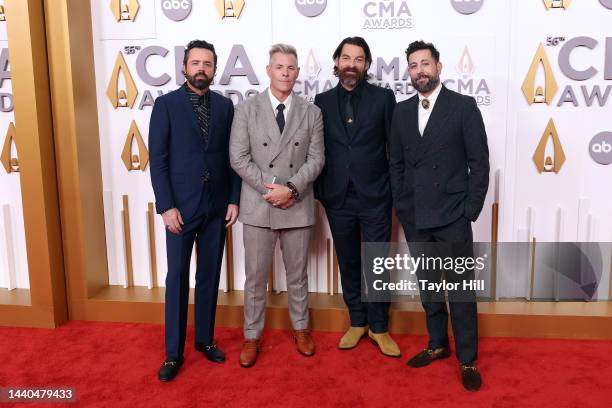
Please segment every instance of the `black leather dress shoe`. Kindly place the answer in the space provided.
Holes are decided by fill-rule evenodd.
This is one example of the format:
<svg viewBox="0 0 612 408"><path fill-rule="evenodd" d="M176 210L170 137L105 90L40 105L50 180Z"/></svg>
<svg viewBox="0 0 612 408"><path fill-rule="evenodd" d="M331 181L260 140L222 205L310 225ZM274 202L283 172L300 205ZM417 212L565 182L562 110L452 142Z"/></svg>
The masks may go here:
<svg viewBox="0 0 612 408"><path fill-rule="evenodd" d="M162 364L159 370L158 375L159 380L164 382L169 381L175 378L181 366L183 361L182 359L178 360L173 358L167 358Z"/></svg>
<svg viewBox="0 0 612 408"><path fill-rule="evenodd" d="M196 343L195 347L198 351L202 352L209 361L213 362L220 363L225 361L225 355L222 350L219 349L216 344L209 345L205 345Z"/></svg>
<svg viewBox="0 0 612 408"><path fill-rule="evenodd" d="M482 381L481 376L476 366L472 362L467 364L461 364L460 368L461 374L462 383L465 389L469 391L477 391L480 389Z"/></svg>
<svg viewBox="0 0 612 408"><path fill-rule="evenodd" d="M407 363L410 367L417 368L423 367L428 365L432 362L438 359L448 358L450 355L450 348L446 347L436 349L428 348L422 351L410 359Z"/></svg>

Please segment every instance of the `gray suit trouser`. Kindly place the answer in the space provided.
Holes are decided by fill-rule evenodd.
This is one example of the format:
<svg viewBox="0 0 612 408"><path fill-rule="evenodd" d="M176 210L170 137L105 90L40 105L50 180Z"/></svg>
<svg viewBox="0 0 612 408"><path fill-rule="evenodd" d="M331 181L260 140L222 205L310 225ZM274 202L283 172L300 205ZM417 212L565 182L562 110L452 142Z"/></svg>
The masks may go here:
<svg viewBox="0 0 612 408"><path fill-rule="evenodd" d="M244 338L249 339L259 339L264 326L265 310L266 305L268 276L272 263L276 242L279 238L286 274L289 312L294 330L300 330L307 329L309 324L307 263L312 227L280 229L275 230L243 224L243 233L245 252L245 267L246 277L244 291Z"/></svg>

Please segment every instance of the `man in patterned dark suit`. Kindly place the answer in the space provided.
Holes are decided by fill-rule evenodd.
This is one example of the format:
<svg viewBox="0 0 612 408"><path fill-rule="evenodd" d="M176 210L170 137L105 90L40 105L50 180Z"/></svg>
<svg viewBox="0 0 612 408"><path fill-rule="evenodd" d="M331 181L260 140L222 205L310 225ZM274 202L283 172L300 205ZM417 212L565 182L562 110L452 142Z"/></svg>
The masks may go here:
<svg viewBox="0 0 612 408"><path fill-rule="evenodd" d="M489 184L489 154L486 133L481 113L474 99L449 90L439 81L442 68L437 49L430 43L415 40L406 50L409 74L417 95L398 104L394 114L391 131L390 167L394 206L413 256L425 255L432 258L473 258L473 241L471 225L478 217L483 206ZM478 339L476 298L473 291L448 291L451 320L462 381L465 388L474 391L481 387L481 378L476 366ZM424 367L435 360L450 357L448 330L448 312L443 291L421 290L421 300L425 311L429 340L429 346L408 361L408 365L414 368ZM432 269L426 270L422 268L417 273L419 281L439 282L443 279L452 283L473 280L474 271Z"/></svg>

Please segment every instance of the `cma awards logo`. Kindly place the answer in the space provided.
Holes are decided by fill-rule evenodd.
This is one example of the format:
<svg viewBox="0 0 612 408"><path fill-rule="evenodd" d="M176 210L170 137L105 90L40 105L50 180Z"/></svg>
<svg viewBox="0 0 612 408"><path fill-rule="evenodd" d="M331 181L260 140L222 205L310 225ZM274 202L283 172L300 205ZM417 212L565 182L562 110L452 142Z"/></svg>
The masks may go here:
<svg viewBox="0 0 612 408"><path fill-rule="evenodd" d="M451 4L456 11L462 14L467 15L475 13L480 10L485 0L451 0Z"/></svg>
<svg viewBox="0 0 612 408"><path fill-rule="evenodd" d="M364 4L363 10L363 14L365 18L362 29L408 29L414 27L414 20L410 9L406 1L383 0L377 1L369 1Z"/></svg>
<svg viewBox="0 0 612 408"><path fill-rule="evenodd" d="M571 1L569 0L543 0L544 5L547 10L554 9L567 9L569 6Z"/></svg>
<svg viewBox="0 0 612 408"><path fill-rule="evenodd" d="M161 96L164 92L159 88L170 83L173 78L171 74L164 72L160 74L152 74L151 69L159 68L159 61L170 54L170 50L162 46L152 45L141 49L135 46L125 47L127 56L131 58L136 57L135 68L130 69L122 51L118 52L106 90L107 97L114 109L126 108L131 109L136 106L140 110L154 105L154 95ZM246 77L250 85L259 85L259 81L243 45L235 44L231 49L223 69L221 63L215 81L216 86L225 87L229 85L233 77ZM182 73L184 46L173 46L174 53L173 58L174 63L174 79L177 86L184 84L184 77ZM258 93L258 89L238 90L223 88L223 93L218 89L214 90L237 102L241 101ZM136 73L139 80L146 86L153 87L149 89L139 90L132 72Z"/></svg>
<svg viewBox="0 0 612 408"><path fill-rule="evenodd" d="M596 162L603 165L608 165L612 164L612 132L607 131L596 134L589 144L589 153L592 159Z"/></svg>
<svg viewBox="0 0 612 408"><path fill-rule="evenodd" d="M465 47L459 60L455 68L460 77L456 79L447 79L443 81L445 86L460 93L474 97L478 105L485 106L490 106L492 102L491 91L485 78L477 78L473 75L476 73L476 66L472 57L467 47Z"/></svg>
<svg viewBox="0 0 612 408"><path fill-rule="evenodd" d="M310 49L305 62L300 72L305 73L306 79L301 79L297 80L294 86L294 93L302 97L309 102L313 102L315 95L333 88L331 80L320 81L318 78L321 71L321 66L315 55L313 49Z"/></svg>
<svg viewBox="0 0 612 408"><path fill-rule="evenodd" d="M540 43L535 53L525 77L521 89L528 105L543 104L552 105L559 89L558 79L555 74L554 70L544 45ZM592 37L581 36L567 40L561 37L549 38L548 44L554 47L558 44L562 44L557 57L558 67L561 73L568 79L572 81L585 81L594 79L600 72L596 67L591 65L582 58L580 60L581 68L575 66L577 59L571 59L574 50L578 48L595 49L600 42ZM567 103L571 103L575 108L582 104L588 107L592 106L595 102L602 107L606 105L612 90L612 86L608 83L603 83L592 85L575 85L571 83L565 85L556 104L559 108ZM612 80L612 37L607 37L605 41L603 68L603 80L608 81ZM583 68L586 64L587 68Z"/></svg>
<svg viewBox="0 0 612 408"><path fill-rule="evenodd" d="M245 5L245 0L215 0L215 6L220 17L224 19L227 18L234 18L238 19L242 12Z"/></svg>
<svg viewBox="0 0 612 408"><path fill-rule="evenodd" d="M5 10L5 6L4 5L0 5L0 22L5 22L6 20Z"/></svg>
<svg viewBox="0 0 612 408"><path fill-rule="evenodd" d="M295 0L295 5L297 9L300 13L306 17L316 17L324 12L327 6L327 0Z"/></svg>
<svg viewBox="0 0 612 408"><path fill-rule="evenodd" d="M566 158L563 148L560 141L558 133L552 118L551 117L544 132L541 137L538 145L533 156L533 160L539 173L547 173L551 172L558 173L565 162Z"/></svg>
<svg viewBox="0 0 612 408"><path fill-rule="evenodd" d="M132 120L124 145L121 156L121 159L128 171L138 170L145 171L149 160L149 153L139 130L134 120Z"/></svg>
<svg viewBox="0 0 612 408"><path fill-rule="evenodd" d="M8 174L15 172L19 172L19 162L17 156L17 148L15 142L16 130L13 122L10 122L8 127L3 146L2 150L0 154L0 161Z"/></svg>
<svg viewBox="0 0 612 408"><path fill-rule="evenodd" d="M139 10L140 6L138 0L111 0L110 4L110 8L114 17L117 22L128 21L134 21Z"/></svg>

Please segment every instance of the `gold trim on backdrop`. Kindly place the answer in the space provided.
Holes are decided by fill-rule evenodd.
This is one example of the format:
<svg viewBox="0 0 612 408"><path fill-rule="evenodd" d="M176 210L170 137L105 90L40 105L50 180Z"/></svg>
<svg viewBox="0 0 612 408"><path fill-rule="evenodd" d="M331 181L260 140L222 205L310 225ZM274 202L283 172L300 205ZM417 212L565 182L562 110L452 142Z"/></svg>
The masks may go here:
<svg viewBox="0 0 612 408"><path fill-rule="evenodd" d="M490 295L491 299L496 299L497 268L497 247L498 239L499 217L499 205L497 202L492 204L492 212L491 235L491 262L490 266L491 274L490 281L491 279L491 293Z"/></svg>
<svg viewBox="0 0 612 408"><path fill-rule="evenodd" d="M49 69L47 62L47 49L43 0L13 0L5 4L7 33L11 70L11 79L14 108L15 138L19 147L20 180L31 298L31 306L16 306L9 312L0 304L0 324L13 323L51 327L59 325L67 319L66 286L64 272L63 251L56 166L51 105ZM21 317L15 321L16 313Z"/></svg>
<svg viewBox="0 0 612 408"><path fill-rule="evenodd" d="M51 98L53 109L53 128L55 133L62 136L55 138L55 149L61 218L62 238L64 242L64 265L66 272L70 315L75 315L82 302L96 294L108 285L107 245L105 231L97 99L95 83L91 10L90 0L45 0L45 19L48 48L46 57L49 64L43 64L50 74Z"/></svg>
<svg viewBox="0 0 612 408"><path fill-rule="evenodd" d="M332 294L333 296L333 293L331 293L331 243L329 238L326 238L326 273L327 283L326 290L328 294Z"/></svg>
<svg viewBox="0 0 612 408"><path fill-rule="evenodd" d="M122 217L123 223L124 241L125 249L126 271L126 286L130 287L134 286L133 279L132 249L131 246L130 220L129 213L129 200L127 195L123 195L122 198L123 204Z"/></svg>
<svg viewBox="0 0 612 408"><path fill-rule="evenodd" d="M121 159L128 171L137 170L145 171L149 161L149 153L135 120L132 120L121 155ZM138 153L132 152L132 147L135 140L138 149Z"/></svg>
<svg viewBox="0 0 612 408"><path fill-rule="evenodd" d="M227 227L226 237L226 263L227 285L227 292L234 290L234 273L233 250L233 226Z"/></svg>
<svg viewBox="0 0 612 408"><path fill-rule="evenodd" d="M15 141L16 131L14 123L10 122L7 128L5 139L2 150L0 154L0 161L5 169L7 173L19 172L18 153L16 157L12 157L12 147L14 144L17 151L17 145Z"/></svg>
<svg viewBox="0 0 612 408"><path fill-rule="evenodd" d="M150 268L151 278L151 287L154 288L158 286L157 281L157 265L156 252L155 231L155 227L154 218L155 214L154 205L151 201L148 204L147 216L148 224L150 262L151 270Z"/></svg>

